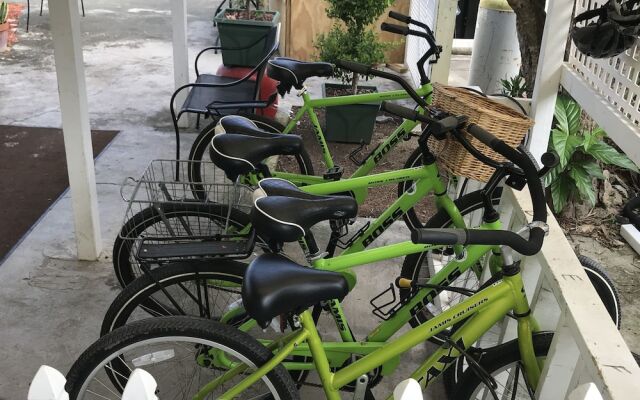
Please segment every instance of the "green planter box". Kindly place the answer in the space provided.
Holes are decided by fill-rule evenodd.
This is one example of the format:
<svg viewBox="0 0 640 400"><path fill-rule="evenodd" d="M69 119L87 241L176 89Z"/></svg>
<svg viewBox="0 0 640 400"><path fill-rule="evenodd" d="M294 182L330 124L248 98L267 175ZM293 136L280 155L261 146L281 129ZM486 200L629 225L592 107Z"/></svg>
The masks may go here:
<svg viewBox="0 0 640 400"><path fill-rule="evenodd" d="M279 22L279 12L264 12L273 15L273 19L269 21L239 20L230 20L224 18L226 11L240 11L235 9L223 9L214 19L217 25L220 39L220 45L224 48L242 48L255 44L248 48L243 50L222 50L223 65L230 66L255 67L268 53L273 47L277 39L277 34L269 34L276 29Z"/></svg>
<svg viewBox="0 0 640 400"><path fill-rule="evenodd" d="M375 119L379 110L380 103L377 102L373 103L368 103L327 107L325 117L326 118L324 132L326 140L332 142L355 143L363 142L369 145L373 132L375 123ZM323 97L327 97L327 88L345 88L349 86L338 84L324 83L322 87L323 93ZM377 88L373 86L359 86L360 89L372 89L377 92Z"/></svg>

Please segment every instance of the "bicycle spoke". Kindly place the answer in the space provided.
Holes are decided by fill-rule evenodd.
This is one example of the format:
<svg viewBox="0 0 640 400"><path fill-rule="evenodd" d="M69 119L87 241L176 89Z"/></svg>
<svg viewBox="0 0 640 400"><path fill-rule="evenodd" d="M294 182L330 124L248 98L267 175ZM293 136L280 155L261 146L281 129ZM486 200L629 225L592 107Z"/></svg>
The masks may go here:
<svg viewBox="0 0 640 400"><path fill-rule="evenodd" d="M87 393L98 397L102 399L108 400L112 400L112 398L104 396L89 390L87 390ZM119 399L121 398L120 395L116 395L119 396L115 399Z"/></svg>

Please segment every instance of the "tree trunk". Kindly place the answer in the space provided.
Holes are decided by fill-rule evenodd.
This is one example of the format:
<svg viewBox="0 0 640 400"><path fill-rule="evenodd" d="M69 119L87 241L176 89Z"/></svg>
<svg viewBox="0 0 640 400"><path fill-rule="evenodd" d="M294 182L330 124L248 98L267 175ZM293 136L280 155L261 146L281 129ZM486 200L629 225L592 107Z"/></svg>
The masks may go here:
<svg viewBox="0 0 640 400"><path fill-rule="evenodd" d="M529 97L533 91L544 26L546 17L545 8L545 0L507 0L509 4L516 14L516 20L520 51L521 55L521 74L525 79L527 85Z"/></svg>
<svg viewBox="0 0 640 400"><path fill-rule="evenodd" d="M353 95L357 94L358 88L359 78L359 74L355 73L353 73L352 82L352 93Z"/></svg>

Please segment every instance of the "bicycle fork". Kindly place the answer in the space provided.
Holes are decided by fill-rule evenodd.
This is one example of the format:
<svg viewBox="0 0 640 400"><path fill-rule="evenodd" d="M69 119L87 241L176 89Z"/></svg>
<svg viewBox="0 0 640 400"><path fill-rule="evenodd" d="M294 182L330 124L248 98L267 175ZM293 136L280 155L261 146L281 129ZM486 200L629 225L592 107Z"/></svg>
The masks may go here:
<svg viewBox="0 0 640 400"><path fill-rule="evenodd" d="M536 356L533 343L533 333L540 330L537 322L531 314L531 309L527 298L521 273L520 262L513 262L512 249L505 247L503 250L503 258L504 262L503 273L503 280L511 286L514 297L514 302L513 315L517 321L517 328L518 342L521 360L524 368L526 382L530 388L536 388L540 378L541 372L541 368Z"/></svg>

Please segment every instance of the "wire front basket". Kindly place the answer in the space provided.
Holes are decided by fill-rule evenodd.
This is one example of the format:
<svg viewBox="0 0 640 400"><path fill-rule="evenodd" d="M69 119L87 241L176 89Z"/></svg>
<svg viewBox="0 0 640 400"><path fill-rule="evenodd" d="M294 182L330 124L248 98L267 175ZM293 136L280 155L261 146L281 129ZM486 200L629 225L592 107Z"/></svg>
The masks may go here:
<svg viewBox="0 0 640 400"><path fill-rule="evenodd" d="M133 187L128 203L124 223L119 235L120 246L114 254L118 259L113 262L127 262L138 265L144 262L172 261L190 259L227 258L245 258L252 253L254 242L254 232L250 227L249 214L251 207L252 189L246 185L230 182L211 163L203 162L166 160L156 160L151 162L144 174L134 185L123 184L121 192L129 187ZM189 177L194 168L209 172L203 175L202 183L191 181Z"/></svg>

